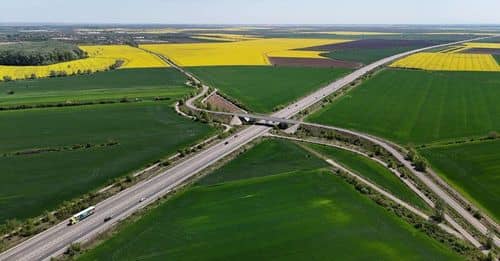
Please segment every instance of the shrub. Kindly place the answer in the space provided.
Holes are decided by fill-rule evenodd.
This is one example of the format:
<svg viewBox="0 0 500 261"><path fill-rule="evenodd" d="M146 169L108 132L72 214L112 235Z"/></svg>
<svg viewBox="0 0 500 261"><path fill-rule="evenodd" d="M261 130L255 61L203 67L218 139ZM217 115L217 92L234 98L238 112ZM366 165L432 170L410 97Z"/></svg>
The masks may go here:
<svg viewBox="0 0 500 261"><path fill-rule="evenodd" d="M415 162L415 168L416 170L421 172L425 172L427 168L427 163L422 159L417 159Z"/></svg>
<svg viewBox="0 0 500 261"><path fill-rule="evenodd" d="M487 235L487 239L485 243L485 248L487 249L491 249L494 245L494 238L493 240L494 235L490 230Z"/></svg>
<svg viewBox="0 0 500 261"><path fill-rule="evenodd" d="M120 68L124 63L124 61L122 60L116 60L114 64L112 64L109 68L110 70L114 70Z"/></svg>
<svg viewBox="0 0 500 261"><path fill-rule="evenodd" d="M389 160L388 164L387 165L388 168L391 169L395 169L396 165L392 160Z"/></svg>
<svg viewBox="0 0 500 261"><path fill-rule="evenodd" d="M73 256L77 255L81 250L81 245L78 243L72 243L68 248L65 253L67 255L72 257Z"/></svg>
<svg viewBox="0 0 500 261"><path fill-rule="evenodd" d="M476 219L480 220L482 217L481 213L477 210L475 210L473 211L473 215Z"/></svg>
<svg viewBox="0 0 500 261"><path fill-rule="evenodd" d="M410 161L414 161L416 157L416 153L413 149L409 149L406 155L405 159Z"/></svg>
<svg viewBox="0 0 500 261"><path fill-rule="evenodd" d="M168 160L165 160L161 161L160 165L161 167L165 167L171 165L171 162Z"/></svg>
<svg viewBox="0 0 500 261"><path fill-rule="evenodd" d="M435 205L434 212L432 216L432 219L439 223L443 222L444 220L444 205L442 201L440 200L438 200Z"/></svg>

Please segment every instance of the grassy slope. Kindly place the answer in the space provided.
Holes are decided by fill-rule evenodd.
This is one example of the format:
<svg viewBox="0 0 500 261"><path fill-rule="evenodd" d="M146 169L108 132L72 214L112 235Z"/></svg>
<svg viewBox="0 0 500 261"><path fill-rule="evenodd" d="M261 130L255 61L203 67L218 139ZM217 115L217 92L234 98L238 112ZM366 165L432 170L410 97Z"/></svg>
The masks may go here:
<svg viewBox="0 0 500 261"><path fill-rule="evenodd" d="M362 62L360 63L368 64L374 62L383 58L414 49L418 47L392 47L394 48L370 49L344 49L331 52L324 54L324 56L334 59L349 61Z"/></svg>
<svg viewBox="0 0 500 261"><path fill-rule="evenodd" d="M271 112L277 106L287 104L325 85L349 71L348 69L312 68L275 67L267 66L225 66L220 67L194 67L188 69L212 86L219 89L224 93L237 100L253 111L263 113Z"/></svg>
<svg viewBox="0 0 500 261"><path fill-rule="evenodd" d="M64 102L68 100L75 101L81 101L128 98L147 98L159 96L179 97L185 95L190 90L184 87L185 77L174 69L170 68L162 69L130 69L118 70L88 75L47 79L28 80L4 83L0 83L0 106L19 104L32 104ZM6 93L10 90L14 91L13 96Z"/></svg>
<svg viewBox="0 0 500 261"><path fill-rule="evenodd" d="M465 195L470 198L489 213L495 220L500 220L500 200L498 196L500 193L499 181L500 177L500 140L478 143L441 147L426 149L420 151L436 170Z"/></svg>
<svg viewBox="0 0 500 261"><path fill-rule="evenodd" d="M446 139L452 139L465 136L484 135L493 130L500 130L500 106L498 102L500 98L500 74L496 73L462 72L433 72L387 69L353 90L335 102L309 117L309 121L338 126L362 131L390 139L399 143L426 143Z"/></svg>
<svg viewBox="0 0 500 261"><path fill-rule="evenodd" d="M494 55L494 57L499 65L500 65L500 55Z"/></svg>
<svg viewBox="0 0 500 261"><path fill-rule="evenodd" d="M321 153L354 172L370 180L402 200L420 208L426 210L428 209L427 205L412 191L404 184L392 173L383 166L376 162L367 158L352 152L331 147L316 145L308 145L313 149Z"/></svg>
<svg viewBox="0 0 500 261"><path fill-rule="evenodd" d="M168 104L157 102L144 102L140 103L104 105L37 110L0 112L0 127L2 138L0 145L0 164L2 170L0 177L0 223L9 218L22 218L40 214L43 210L54 208L64 200L70 199L104 184L109 179L126 174L198 140L212 132L206 125L196 123L178 116ZM30 155L2 157L1 154L34 148L69 146L76 144L101 144L110 140L117 141L121 144L115 146L60 152L48 152Z"/></svg>
<svg viewBox="0 0 500 261"><path fill-rule="evenodd" d="M455 260L460 259L437 242L428 238L360 194L342 180L323 169L280 173L288 169L276 168L274 172L255 176L245 168L262 171L262 164L258 164L258 159L268 163L266 150L270 145L265 142L252 149L249 156L244 155L237 159L242 169L233 168L240 180L209 186L195 186L148 213L136 223L129 224L109 240L82 256L79 260L135 260L139 259L156 260L235 260L329 260L333 258L340 260L360 260L364 259L387 260ZM286 154L292 145L280 145L274 147L275 154ZM242 163L247 159L256 163L249 166ZM246 171L251 178L246 178L237 171ZM278 159L278 166L285 164ZM303 163L312 167L316 164Z"/></svg>

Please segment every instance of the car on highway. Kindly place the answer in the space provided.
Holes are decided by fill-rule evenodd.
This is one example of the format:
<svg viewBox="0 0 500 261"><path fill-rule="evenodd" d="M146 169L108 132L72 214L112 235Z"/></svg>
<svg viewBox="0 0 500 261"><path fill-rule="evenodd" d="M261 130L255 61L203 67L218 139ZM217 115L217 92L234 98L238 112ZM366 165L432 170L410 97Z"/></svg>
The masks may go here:
<svg viewBox="0 0 500 261"><path fill-rule="evenodd" d="M105 218L104 217L104 222L106 222L110 221L113 217L109 216Z"/></svg>

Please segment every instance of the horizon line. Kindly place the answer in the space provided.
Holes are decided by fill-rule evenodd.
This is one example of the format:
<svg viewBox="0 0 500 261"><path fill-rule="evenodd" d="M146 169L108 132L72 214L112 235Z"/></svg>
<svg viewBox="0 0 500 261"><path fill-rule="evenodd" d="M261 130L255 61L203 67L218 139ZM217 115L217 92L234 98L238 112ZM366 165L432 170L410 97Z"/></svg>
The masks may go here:
<svg viewBox="0 0 500 261"><path fill-rule="evenodd" d="M324 23L252 23L168 23L146 22L135 22L131 23L125 22L0 22L0 26L9 25L41 25L39 26L48 25L160 25L183 26L189 26L193 25L200 26L305 26L303 25L312 26L500 26L500 23L497 24L493 23L358 23L336 23L332 24Z"/></svg>

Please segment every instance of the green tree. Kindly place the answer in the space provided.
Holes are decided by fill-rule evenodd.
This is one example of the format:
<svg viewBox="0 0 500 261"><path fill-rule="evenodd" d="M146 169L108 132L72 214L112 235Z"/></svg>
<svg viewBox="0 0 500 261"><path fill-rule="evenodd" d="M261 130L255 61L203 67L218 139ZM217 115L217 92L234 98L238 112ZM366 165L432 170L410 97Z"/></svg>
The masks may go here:
<svg viewBox="0 0 500 261"><path fill-rule="evenodd" d="M443 200L439 200L435 203L434 212L432 216L432 219L439 223L443 222L444 220L445 211L444 204L442 201Z"/></svg>
<svg viewBox="0 0 500 261"><path fill-rule="evenodd" d="M415 163L415 168L416 170L421 172L425 172L427 168L427 164L424 159L419 158L415 160L414 165Z"/></svg>
<svg viewBox="0 0 500 261"><path fill-rule="evenodd" d="M81 251L81 247L80 243L72 243L68 248L65 253L67 255L71 257L75 256L76 255Z"/></svg>
<svg viewBox="0 0 500 261"><path fill-rule="evenodd" d="M488 231L487 235L487 239L485 244L485 248L488 249L492 249L494 245L494 233L490 231ZM490 252L492 252L491 250Z"/></svg>

